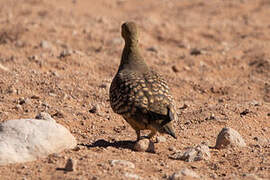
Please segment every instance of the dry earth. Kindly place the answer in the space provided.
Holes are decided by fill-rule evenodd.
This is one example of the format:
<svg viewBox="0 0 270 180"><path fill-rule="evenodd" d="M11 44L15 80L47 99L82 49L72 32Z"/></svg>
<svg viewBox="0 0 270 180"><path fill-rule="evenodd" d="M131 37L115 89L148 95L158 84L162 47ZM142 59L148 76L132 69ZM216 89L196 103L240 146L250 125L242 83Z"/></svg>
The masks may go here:
<svg viewBox="0 0 270 180"><path fill-rule="evenodd" d="M249 174L254 174L259 178L270 179L270 20L270 0L229 0L225 1L183 0L150 0L146 1L132 0L98 0L20 0L0 0L0 121L21 118L33 118L40 111L47 111L61 124L68 128L77 139L80 144L76 150L71 150L29 163L15 164L0 167L0 179L128 179L124 173L136 174L143 179L166 179L175 172L187 167L206 179L246 179ZM120 27L123 22L129 20L136 21L141 29L141 46L147 63L167 79L176 101L180 122L175 122L176 132L179 138L175 140L166 136L167 141L155 144L156 153L133 152L132 147L137 136L130 126L119 116L112 112L108 99L108 91L110 83L118 67L123 46L123 41L120 35ZM183 150L187 147L196 145L203 141L207 141L210 146L214 146L217 134L225 126L233 128L239 132L246 141L248 147L240 149L211 150L212 159L196 162L186 162L169 159L168 156L175 150ZM135 164L135 169L118 166L112 167L108 162L114 159L127 160ZM77 161L77 171L67 172L56 169L64 167L68 157Z"/></svg>

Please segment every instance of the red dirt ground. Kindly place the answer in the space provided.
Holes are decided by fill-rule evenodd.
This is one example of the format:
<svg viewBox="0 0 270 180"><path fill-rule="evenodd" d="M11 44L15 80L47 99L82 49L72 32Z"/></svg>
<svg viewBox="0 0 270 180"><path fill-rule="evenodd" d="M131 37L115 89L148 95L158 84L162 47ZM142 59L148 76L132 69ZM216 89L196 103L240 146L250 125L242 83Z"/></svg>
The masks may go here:
<svg viewBox="0 0 270 180"><path fill-rule="evenodd" d="M40 111L47 111L61 124L68 128L77 139L80 144L76 150L69 150L33 162L9 165L0 167L0 179L127 179L125 172L136 174L143 179L166 179L175 172L185 167L191 169L205 179L245 179L249 173L261 178L270 179L270 8L270 0L229 0L225 1L183 0L150 0L146 1L132 0L59 0L55 1L35 0L1 0L0 8L0 121L21 118L33 118ZM119 65L123 42L120 33L120 27L123 22L130 20L135 21L141 29L140 43L147 63L166 78L176 101L180 121L175 122L176 132L179 138L175 140L165 135L167 141L155 144L156 154L132 151L132 141L136 139L136 135L132 128L119 116L112 112L108 99L108 91L110 83ZM196 162L186 162L169 159L168 155L174 153L168 149L183 150L187 147L196 145L203 141L207 141L210 146L214 146L217 134L225 126L233 128L241 134L247 143L247 148L237 149L211 150L212 159ZM69 173L55 169L63 167L68 157L77 161L77 170ZM135 168L113 167L108 162L113 159L121 159L130 161L135 164ZM93 113L88 111L97 106L97 111Z"/></svg>

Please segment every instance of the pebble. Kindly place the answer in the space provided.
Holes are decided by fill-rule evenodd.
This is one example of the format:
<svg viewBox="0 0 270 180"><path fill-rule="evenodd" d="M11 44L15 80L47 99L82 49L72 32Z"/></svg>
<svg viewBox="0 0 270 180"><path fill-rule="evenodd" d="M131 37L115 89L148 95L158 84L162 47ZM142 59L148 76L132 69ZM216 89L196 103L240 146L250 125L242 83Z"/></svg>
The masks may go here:
<svg viewBox="0 0 270 180"><path fill-rule="evenodd" d="M201 51L199 49L195 48L193 48L192 50L191 48L190 55L192 55L196 56L201 54Z"/></svg>
<svg viewBox="0 0 270 180"><path fill-rule="evenodd" d="M135 166L132 162L125 160L110 160L109 162L111 166L119 166L119 165L124 167L131 168L135 168Z"/></svg>
<svg viewBox="0 0 270 180"><path fill-rule="evenodd" d="M175 152L176 150L176 148L172 146L167 149L170 151L171 151Z"/></svg>
<svg viewBox="0 0 270 180"><path fill-rule="evenodd" d="M17 42L16 40L15 46L21 48L25 46L25 43L22 41L18 40Z"/></svg>
<svg viewBox="0 0 270 180"><path fill-rule="evenodd" d="M18 103L20 105L26 104L30 104L31 100L28 98L19 98Z"/></svg>
<svg viewBox="0 0 270 180"><path fill-rule="evenodd" d="M229 146L244 147L246 147L246 144L244 140L240 134L235 130L231 128L227 127L224 127L220 132L217 137L216 142L215 148L220 149L225 148Z"/></svg>
<svg viewBox="0 0 270 180"><path fill-rule="evenodd" d="M146 49L149 51L151 51L157 53L158 51L156 47L153 46Z"/></svg>
<svg viewBox="0 0 270 180"><path fill-rule="evenodd" d="M134 150L141 152L155 152L154 145L154 143L148 139L144 138L146 139L142 139L136 142L136 144L134 146Z"/></svg>
<svg viewBox="0 0 270 180"><path fill-rule="evenodd" d="M1 64L0 65L0 69L1 69L5 71L9 71L9 69Z"/></svg>
<svg viewBox="0 0 270 180"><path fill-rule="evenodd" d="M74 52L72 50L68 49L64 49L60 54L60 56L58 57L63 58L67 56L69 56Z"/></svg>
<svg viewBox="0 0 270 180"><path fill-rule="evenodd" d="M136 174L126 172L124 175L128 178L133 179L143 179L141 177Z"/></svg>
<svg viewBox="0 0 270 180"><path fill-rule="evenodd" d="M251 105L256 106L260 106L261 104L261 103L255 100L254 100L250 102Z"/></svg>
<svg viewBox="0 0 270 180"><path fill-rule="evenodd" d="M35 118L36 119L46 120L50 121L54 121L55 123L55 121L51 116L51 115L45 112L41 112L37 114Z"/></svg>
<svg viewBox="0 0 270 180"><path fill-rule="evenodd" d="M185 168L181 170L180 171L173 174L169 179L172 180L180 180L189 178L196 179L200 179L200 176L195 172L189 169Z"/></svg>
<svg viewBox="0 0 270 180"><path fill-rule="evenodd" d="M166 138L163 136L157 136L156 139L157 142L166 142Z"/></svg>
<svg viewBox="0 0 270 180"><path fill-rule="evenodd" d="M58 95L54 93L49 93L49 96L56 97Z"/></svg>
<svg viewBox="0 0 270 180"><path fill-rule="evenodd" d="M196 146L197 147L190 148L184 152L176 152L169 156L169 158L177 160L182 160L186 162L191 162L203 160L209 160L211 157L210 150L208 146L206 144L202 143Z"/></svg>
<svg viewBox="0 0 270 180"><path fill-rule="evenodd" d="M248 109L246 109L240 113L241 118L242 117L250 113L250 110Z"/></svg>
<svg viewBox="0 0 270 180"><path fill-rule="evenodd" d="M40 44L40 47L44 49L51 49L52 46L51 43L45 40L42 40Z"/></svg>
<svg viewBox="0 0 270 180"><path fill-rule="evenodd" d="M66 170L64 171L76 171L76 167L77 163L75 159L74 161L72 158L69 158L67 161L64 169Z"/></svg>
<svg viewBox="0 0 270 180"><path fill-rule="evenodd" d="M268 140L267 138L261 137L254 137L253 140L256 140L254 141L258 142L259 145L265 145L270 144L270 139Z"/></svg>
<svg viewBox="0 0 270 180"><path fill-rule="evenodd" d="M99 112L100 108L99 105L92 105L92 106L89 111L91 113L95 113Z"/></svg>
<svg viewBox="0 0 270 180"><path fill-rule="evenodd" d="M178 71L179 73L179 68L175 65L173 65L172 68L173 72L177 73Z"/></svg>

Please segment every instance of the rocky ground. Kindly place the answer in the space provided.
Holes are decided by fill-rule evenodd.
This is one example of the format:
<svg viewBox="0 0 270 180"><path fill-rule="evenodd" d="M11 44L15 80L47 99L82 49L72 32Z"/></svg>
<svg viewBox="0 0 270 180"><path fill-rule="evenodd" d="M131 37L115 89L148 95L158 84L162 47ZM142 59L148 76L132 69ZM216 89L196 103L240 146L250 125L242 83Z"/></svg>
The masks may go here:
<svg viewBox="0 0 270 180"><path fill-rule="evenodd" d="M270 179L270 23L269 18L270 2L266 0L205 1L201 0L150 0L146 1L132 0L59 0L55 1L35 0L1 0L0 5L0 121L22 118L34 118L37 113L43 111L48 112L56 121L69 129L76 138L79 144L77 148L47 157L34 162L15 164L0 167L1 179L167 179L174 173L186 168L195 172L203 179ZM156 153L137 152L132 149L136 135L132 128L119 116L111 111L108 99L108 91L110 83L118 67L123 46L123 41L120 35L120 27L123 22L129 20L136 21L141 30L141 46L147 63L166 78L176 101L179 119L175 124L177 140L165 135L166 140L155 144ZM195 146L204 141L210 146L214 146L218 134L223 127L230 127L238 131L245 140L247 147L241 148L231 148L220 150L210 149L211 159L189 162L168 158L176 151L183 151L188 147ZM70 172L61 170L70 157L76 164L76 169ZM111 160L124 160L129 161L128 165L116 164Z"/></svg>

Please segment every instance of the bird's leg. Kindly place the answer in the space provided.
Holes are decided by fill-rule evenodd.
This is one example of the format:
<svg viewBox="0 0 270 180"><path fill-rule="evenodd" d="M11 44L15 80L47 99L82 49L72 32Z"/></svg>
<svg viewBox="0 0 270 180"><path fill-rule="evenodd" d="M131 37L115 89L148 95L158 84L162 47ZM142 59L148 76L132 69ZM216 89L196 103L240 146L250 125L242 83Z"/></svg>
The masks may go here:
<svg viewBox="0 0 270 180"><path fill-rule="evenodd" d="M140 130L136 130L137 140L138 142L140 139Z"/></svg>
<svg viewBox="0 0 270 180"><path fill-rule="evenodd" d="M151 132L148 136L149 140L152 141L153 139L153 138L157 132L155 129L151 129Z"/></svg>

